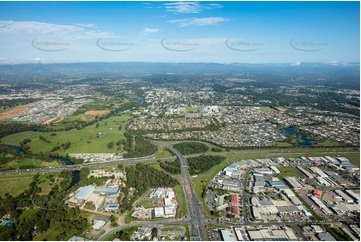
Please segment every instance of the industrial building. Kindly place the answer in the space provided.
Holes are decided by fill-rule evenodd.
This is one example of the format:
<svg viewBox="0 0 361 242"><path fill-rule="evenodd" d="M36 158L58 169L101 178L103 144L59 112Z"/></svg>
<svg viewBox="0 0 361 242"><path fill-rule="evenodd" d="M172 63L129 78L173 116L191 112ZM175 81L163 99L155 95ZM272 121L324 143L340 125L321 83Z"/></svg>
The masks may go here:
<svg viewBox="0 0 361 242"><path fill-rule="evenodd" d="M309 172L305 169L299 166L297 166L297 169L301 171L306 177L311 179L315 177Z"/></svg>
<svg viewBox="0 0 361 242"><path fill-rule="evenodd" d="M254 175L255 173L258 174L263 174L261 175L268 174L272 174L275 172L271 169L267 168L254 168L253 171Z"/></svg>
<svg viewBox="0 0 361 242"><path fill-rule="evenodd" d="M271 169L275 172L273 173L279 174L280 174L280 173L279 169L275 166L270 166L270 170Z"/></svg>
<svg viewBox="0 0 361 242"><path fill-rule="evenodd" d="M109 203L111 204L106 204L105 209L105 211L118 211L119 209L119 204L117 203Z"/></svg>
<svg viewBox="0 0 361 242"><path fill-rule="evenodd" d="M117 186L115 187L99 187L95 188L93 192L95 193L93 194L98 194L113 195L118 193L119 187Z"/></svg>
<svg viewBox="0 0 361 242"><path fill-rule="evenodd" d="M163 207L155 207L154 210L154 217L157 218L163 217L165 216Z"/></svg>
<svg viewBox="0 0 361 242"><path fill-rule="evenodd" d="M241 234L244 232L240 229L234 228L234 231L236 235L238 241L245 241L245 236Z"/></svg>
<svg viewBox="0 0 361 242"><path fill-rule="evenodd" d="M229 180L226 181L225 179L222 184L223 189L233 191L238 191L240 190L240 186L237 181Z"/></svg>
<svg viewBox="0 0 361 242"><path fill-rule="evenodd" d="M254 193L258 193L266 189L265 188L264 186L265 184L265 179L264 179L262 174L258 173L254 173L253 178L252 176L253 180L253 184L252 191Z"/></svg>
<svg viewBox="0 0 361 242"><path fill-rule="evenodd" d="M95 220L93 221L94 223L93 227L92 225L93 229L94 229L98 230L102 228L106 223L105 221L101 220Z"/></svg>
<svg viewBox="0 0 361 242"><path fill-rule="evenodd" d="M89 196L94 190L94 188L96 187L88 185L90 186L87 186L81 187L76 191L75 198L78 202L82 202L86 201Z"/></svg>
<svg viewBox="0 0 361 242"><path fill-rule="evenodd" d="M316 197L312 195L311 197L310 195L310 198L320 209L324 214L328 215L332 215L333 213L321 200Z"/></svg>
<svg viewBox="0 0 361 242"><path fill-rule="evenodd" d="M359 203L360 199L360 190L356 191L357 190L346 190L347 193L353 198L354 198L357 203Z"/></svg>
<svg viewBox="0 0 361 242"><path fill-rule="evenodd" d="M90 240L84 237L77 236L73 236L67 241L93 241L91 240Z"/></svg>
<svg viewBox="0 0 361 242"><path fill-rule="evenodd" d="M313 172L319 176L323 178L326 177L327 177L329 176L322 171L322 170L317 167L310 167L309 169Z"/></svg>
<svg viewBox="0 0 361 242"><path fill-rule="evenodd" d="M287 188L285 184L281 181L275 178L271 181L269 181L267 182L271 185L270 186L279 190L285 189Z"/></svg>
<svg viewBox="0 0 361 242"><path fill-rule="evenodd" d="M285 228L272 228L252 230L247 230L247 233L251 241L282 241L293 240L297 240L297 237L291 229L287 227L283 227Z"/></svg>
<svg viewBox="0 0 361 242"><path fill-rule="evenodd" d="M320 232L322 233L318 233L317 236L321 241L337 241L330 233L326 232Z"/></svg>
<svg viewBox="0 0 361 242"><path fill-rule="evenodd" d="M220 230L222 237L223 241L237 241L235 237L231 231L225 229L221 229L223 230Z"/></svg>
<svg viewBox="0 0 361 242"><path fill-rule="evenodd" d="M353 199L341 190L335 190L334 192L340 196L341 196L342 199L347 203L353 203Z"/></svg>
<svg viewBox="0 0 361 242"><path fill-rule="evenodd" d="M294 189L296 190L299 189L303 188L303 186L299 181L297 178L293 177L288 177L284 179L286 180L286 182Z"/></svg>

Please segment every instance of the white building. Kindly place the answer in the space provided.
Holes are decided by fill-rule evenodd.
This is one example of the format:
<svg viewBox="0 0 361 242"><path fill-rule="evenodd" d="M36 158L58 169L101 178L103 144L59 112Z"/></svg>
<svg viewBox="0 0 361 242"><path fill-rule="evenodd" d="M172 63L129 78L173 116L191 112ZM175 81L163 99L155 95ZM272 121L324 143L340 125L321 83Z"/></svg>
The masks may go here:
<svg viewBox="0 0 361 242"><path fill-rule="evenodd" d="M163 217L165 216L163 207L155 207L154 210L154 215L156 218Z"/></svg>

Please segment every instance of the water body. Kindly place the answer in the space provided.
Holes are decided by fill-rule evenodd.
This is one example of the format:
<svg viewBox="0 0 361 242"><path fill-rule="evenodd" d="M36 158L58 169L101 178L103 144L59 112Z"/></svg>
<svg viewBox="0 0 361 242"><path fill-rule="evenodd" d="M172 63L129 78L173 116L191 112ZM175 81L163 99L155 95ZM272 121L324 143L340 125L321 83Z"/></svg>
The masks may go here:
<svg viewBox="0 0 361 242"><path fill-rule="evenodd" d="M73 165L75 164L71 161L63 157L54 157L55 160L58 160L62 162L67 165Z"/></svg>
<svg viewBox="0 0 361 242"><path fill-rule="evenodd" d="M77 184L80 180L80 172L81 171L75 170L73 171L72 172L72 181L69 188L70 188ZM62 162L67 165L74 165L74 163L68 159L67 159L63 157L56 157L53 159L58 160Z"/></svg>
<svg viewBox="0 0 361 242"><path fill-rule="evenodd" d="M11 149L15 150L17 154L21 154L20 153L22 150L20 147L16 146L11 146Z"/></svg>
<svg viewBox="0 0 361 242"><path fill-rule="evenodd" d="M300 139L303 141L299 142L299 145L304 146L309 146L313 145L313 140L311 139L307 139L302 132L298 131L295 130L289 127L285 127L287 128L283 128L283 132L284 131L289 134L295 134L300 137Z"/></svg>
<svg viewBox="0 0 361 242"><path fill-rule="evenodd" d="M80 171L78 170L74 170L76 171L72 171L72 181L69 188L70 188L76 185L80 180Z"/></svg>
<svg viewBox="0 0 361 242"><path fill-rule="evenodd" d="M144 105L144 99L138 96L134 95L135 96L131 96L128 98L137 99L138 99L138 102L140 105Z"/></svg>

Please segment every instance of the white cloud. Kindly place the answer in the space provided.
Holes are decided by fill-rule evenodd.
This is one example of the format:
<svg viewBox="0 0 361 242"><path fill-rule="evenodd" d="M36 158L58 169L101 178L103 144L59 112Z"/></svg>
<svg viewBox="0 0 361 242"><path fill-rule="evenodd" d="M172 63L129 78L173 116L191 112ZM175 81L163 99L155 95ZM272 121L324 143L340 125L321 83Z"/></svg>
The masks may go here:
<svg viewBox="0 0 361 242"><path fill-rule="evenodd" d="M335 60L330 60L332 61L328 61L327 64L332 65L338 65L341 63Z"/></svg>
<svg viewBox="0 0 361 242"><path fill-rule="evenodd" d="M165 3L164 5L166 9L168 12L177 13L200 13L206 10L221 8L223 7L222 5L215 3L207 4L203 4L196 2L172 2L170 3Z"/></svg>
<svg viewBox="0 0 361 242"><path fill-rule="evenodd" d="M82 24L84 23L78 23L80 24L76 24L76 26L87 28L96 28L98 27L94 24L90 23Z"/></svg>
<svg viewBox="0 0 361 242"><path fill-rule="evenodd" d="M296 62L290 64L293 66L300 66L301 64L301 62L300 61L296 61Z"/></svg>
<svg viewBox="0 0 361 242"><path fill-rule="evenodd" d="M46 63L46 60L38 57L34 58L33 62L36 63L41 64L39 63L43 64Z"/></svg>
<svg viewBox="0 0 361 242"><path fill-rule="evenodd" d="M42 22L20 21L0 21L0 35L20 35L23 37L30 37L34 38L38 36L66 39L95 39L100 38L115 37L114 33L101 31L96 29L90 30L87 28L96 28L95 24L86 24L68 25L54 24Z"/></svg>
<svg viewBox="0 0 361 242"><path fill-rule="evenodd" d="M154 28L149 28L147 27L143 29L143 33L150 34L151 33L155 33L160 31L160 29Z"/></svg>
<svg viewBox="0 0 361 242"><path fill-rule="evenodd" d="M179 27L196 26L203 26L214 25L218 23L226 21L227 20L221 17L209 17L207 18L189 18L183 19L171 20L168 22L178 24Z"/></svg>

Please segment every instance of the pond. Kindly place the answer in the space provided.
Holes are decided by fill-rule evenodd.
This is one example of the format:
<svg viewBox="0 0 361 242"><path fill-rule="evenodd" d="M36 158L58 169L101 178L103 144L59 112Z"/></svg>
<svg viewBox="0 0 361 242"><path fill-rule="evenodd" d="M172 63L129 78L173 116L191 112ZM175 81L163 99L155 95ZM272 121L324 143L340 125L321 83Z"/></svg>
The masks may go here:
<svg viewBox="0 0 361 242"><path fill-rule="evenodd" d="M138 96L134 95L135 96L131 96L128 98L137 99L138 99L138 102L140 105L144 105L144 99Z"/></svg>
<svg viewBox="0 0 361 242"><path fill-rule="evenodd" d="M295 134L300 137L301 141L300 143L299 141L299 145L304 146L312 146L313 144L313 140L311 139L306 138L302 132L298 131L295 130L289 127L285 127L287 128L283 128L283 132L284 131L289 134Z"/></svg>
<svg viewBox="0 0 361 242"><path fill-rule="evenodd" d="M21 154L20 153L22 150L20 147L16 146L11 146L11 149L15 150L17 154Z"/></svg>

